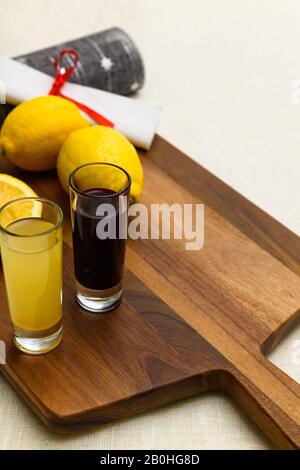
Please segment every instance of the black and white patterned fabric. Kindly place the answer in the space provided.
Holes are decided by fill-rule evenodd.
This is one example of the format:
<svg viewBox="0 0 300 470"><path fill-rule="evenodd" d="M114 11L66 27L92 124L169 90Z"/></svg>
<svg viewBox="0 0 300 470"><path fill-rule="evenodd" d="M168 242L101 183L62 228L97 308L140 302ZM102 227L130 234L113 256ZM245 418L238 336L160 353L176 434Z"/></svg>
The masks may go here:
<svg viewBox="0 0 300 470"><path fill-rule="evenodd" d="M27 65L54 77L54 70L51 61L51 57L56 57L62 49L74 49L77 53L79 57L79 62L73 74L70 78L70 82L92 87L123 95L128 95L138 90L143 86L145 75L143 62L140 53L131 38L122 30L118 28L113 28L108 30L70 41L45 49L17 57L15 59Z"/></svg>

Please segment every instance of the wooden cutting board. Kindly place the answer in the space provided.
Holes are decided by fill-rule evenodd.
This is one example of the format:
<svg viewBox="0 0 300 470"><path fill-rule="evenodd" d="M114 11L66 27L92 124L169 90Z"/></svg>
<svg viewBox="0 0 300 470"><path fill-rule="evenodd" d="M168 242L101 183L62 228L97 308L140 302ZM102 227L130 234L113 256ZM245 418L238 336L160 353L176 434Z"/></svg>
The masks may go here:
<svg viewBox="0 0 300 470"><path fill-rule="evenodd" d="M151 151L142 155L145 176L144 203L205 203L205 244L201 251L185 251L183 241L153 240L128 241L124 298L119 308L105 315L94 315L83 311L75 302L68 197L61 189L54 173L37 174L17 173L32 185L39 195L57 201L63 208L66 218L64 256L64 337L60 347L45 356L32 357L18 352L12 344L3 278L0 272L0 338L7 343L7 364L0 369L37 415L51 428L58 431L72 431L97 424L106 423L154 408L173 401L209 390L220 389L230 394L279 448L300 448L300 386L267 360L264 354L274 346L298 317L300 305L300 243L297 237L161 138L157 136Z"/></svg>

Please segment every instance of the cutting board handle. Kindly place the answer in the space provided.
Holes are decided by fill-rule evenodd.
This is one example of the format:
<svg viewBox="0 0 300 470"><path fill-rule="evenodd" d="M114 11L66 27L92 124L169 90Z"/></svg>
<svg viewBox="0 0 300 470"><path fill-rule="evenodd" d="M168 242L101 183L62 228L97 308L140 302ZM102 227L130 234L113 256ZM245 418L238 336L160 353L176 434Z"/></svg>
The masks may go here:
<svg viewBox="0 0 300 470"><path fill-rule="evenodd" d="M227 374L224 385L224 389L256 423L277 447L281 449L300 449L300 385L271 363L262 355L261 356L258 363L263 367L249 372L249 379L237 369L236 369ZM261 370L264 370L266 376L261 375Z"/></svg>

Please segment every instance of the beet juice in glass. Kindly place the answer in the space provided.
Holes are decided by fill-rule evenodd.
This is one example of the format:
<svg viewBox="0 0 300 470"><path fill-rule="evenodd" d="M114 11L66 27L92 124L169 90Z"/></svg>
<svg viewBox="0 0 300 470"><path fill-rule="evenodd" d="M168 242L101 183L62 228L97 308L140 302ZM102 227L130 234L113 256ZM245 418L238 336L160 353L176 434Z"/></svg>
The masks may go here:
<svg viewBox="0 0 300 470"><path fill-rule="evenodd" d="M125 170L115 165L106 163L90 163L79 167L72 172L69 179L73 241L74 265L77 291L76 296L79 303L84 309L93 312L105 312L113 309L119 304L122 293L122 281L124 265L128 217L128 206L130 194L131 178Z"/></svg>

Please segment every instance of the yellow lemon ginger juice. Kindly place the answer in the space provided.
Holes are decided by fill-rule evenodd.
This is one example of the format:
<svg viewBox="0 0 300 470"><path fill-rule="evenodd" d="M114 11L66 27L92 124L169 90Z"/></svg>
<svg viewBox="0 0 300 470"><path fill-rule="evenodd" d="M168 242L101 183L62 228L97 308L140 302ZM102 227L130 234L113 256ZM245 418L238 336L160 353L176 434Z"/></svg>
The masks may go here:
<svg viewBox="0 0 300 470"><path fill-rule="evenodd" d="M54 230L54 224L41 218L30 217L13 221L6 229L11 235L6 239L1 239L1 253L3 265L11 319L17 335L33 338L37 336L49 336L61 328L62 309L62 229Z"/></svg>

